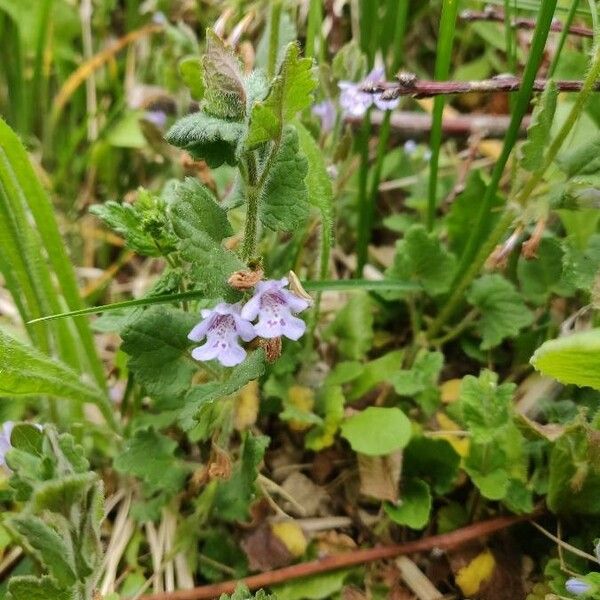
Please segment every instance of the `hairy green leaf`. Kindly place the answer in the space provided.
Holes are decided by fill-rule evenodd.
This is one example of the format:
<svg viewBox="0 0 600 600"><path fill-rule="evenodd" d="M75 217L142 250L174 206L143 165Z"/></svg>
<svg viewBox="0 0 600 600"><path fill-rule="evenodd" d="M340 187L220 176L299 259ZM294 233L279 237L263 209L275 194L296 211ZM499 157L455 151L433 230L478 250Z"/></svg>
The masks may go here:
<svg viewBox="0 0 600 600"><path fill-rule="evenodd" d="M308 170L308 163L306 158L299 150L298 135L294 127L290 126L285 128L279 149L274 159L260 202L260 218L264 225L274 230L282 230L292 231L298 229L308 217L310 208L305 180Z"/></svg>
<svg viewBox="0 0 600 600"><path fill-rule="evenodd" d="M279 586L272 587L277 600L323 600L336 597L336 593L342 589L344 583L350 572L347 570L337 570L328 573L318 574L293 580Z"/></svg>
<svg viewBox="0 0 600 600"><path fill-rule="evenodd" d="M246 520L249 514L248 509L256 494L255 483L258 473L258 467L263 459L264 453L269 443L269 438L265 436L254 436L247 432L242 446L240 460L235 464L230 478L219 485L215 500L215 513L221 518L227 521L239 521Z"/></svg>
<svg viewBox="0 0 600 600"><path fill-rule="evenodd" d="M565 151L559 155L557 162L570 181L576 183L583 183L598 184L598 173L600 170L600 135L597 134L584 144L572 150Z"/></svg>
<svg viewBox="0 0 600 600"><path fill-rule="evenodd" d="M78 600L74 589L59 588L51 578L46 576L41 578L37 578L33 576L16 576L9 579L8 587L8 600Z"/></svg>
<svg viewBox="0 0 600 600"><path fill-rule="evenodd" d="M407 477L417 477L427 482L437 494L446 494L453 488L459 470L460 458L447 440L424 437L413 437L403 453L403 475Z"/></svg>
<svg viewBox="0 0 600 600"><path fill-rule="evenodd" d="M288 46L278 73L273 82L269 93L265 100L254 105L250 118L250 123L248 135L246 142L247 147L253 148L269 140L273 140L280 136L284 125L292 120L298 112L309 106L312 101L312 93L318 84L312 73L312 58L300 58L300 49L298 43L292 43Z"/></svg>
<svg viewBox="0 0 600 600"><path fill-rule="evenodd" d="M341 428L341 434L350 444L354 451L371 456L377 456L386 455L407 445L411 436L411 422L399 408L369 407L364 410L346 419Z"/></svg>
<svg viewBox="0 0 600 600"><path fill-rule="evenodd" d="M460 389L460 398L463 420L468 427L474 440L478 442L490 442L499 435L503 435L504 430L510 421L510 409L516 385L512 383L505 383L498 385L498 374L488 370L483 370L478 378L468 375L463 378Z"/></svg>
<svg viewBox="0 0 600 600"><path fill-rule="evenodd" d="M167 404L177 403L190 388L192 378L198 368L189 354L191 343L186 337L199 319L193 315L176 309L161 306L151 308L143 312L137 319L126 326L122 333L123 342L122 349L131 357L128 364L130 370L134 373L137 380L153 398Z"/></svg>
<svg viewBox="0 0 600 600"><path fill-rule="evenodd" d="M531 324L533 320L533 316L511 282L496 273L483 276L474 282L467 295L467 301L480 311L481 315L477 324L478 330L482 338L481 349L486 350L495 347L507 338L516 336L521 329Z"/></svg>
<svg viewBox="0 0 600 600"><path fill-rule="evenodd" d="M503 449L494 443L487 443L483 444L474 442L470 444L469 453L464 462L464 469L478 488L483 496L491 500L499 500L505 497L509 486L509 475L507 469L507 460Z"/></svg>
<svg viewBox="0 0 600 600"><path fill-rule="evenodd" d="M421 225L414 225L407 232L404 238L397 242L393 264L387 269L386 274L389 279L398 279L412 281L422 286L425 292L432 296L442 294L448 290L454 274L455 264L455 256L447 252L434 234L428 234L425 228ZM403 297L405 294L400 293L395 297Z"/></svg>
<svg viewBox="0 0 600 600"><path fill-rule="evenodd" d="M201 111L186 116L180 119L170 128L165 137L170 144L188 151L194 159L206 161L207 165L212 168L216 168L225 163L232 165L236 165L238 148L245 133L245 126L241 123L213 116L205 112Z"/></svg>
<svg viewBox="0 0 600 600"><path fill-rule="evenodd" d="M214 31L207 29L206 36L206 51L202 59L205 89L203 107L206 112L216 117L227 119L242 120L246 112L246 91L240 63L232 49L226 46Z"/></svg>
<svg viewBox="0 0 600 600"><path fill-rule="evenodd" d="M538 102L533 112L531 123L527 131L527 139L522 147L522 153L521 166L528 171L534 171L542 166L543 162L544 152L550 139L551 129L556 109L558 94L558 90L554 81L550 81L538 99Z"/></svg>
<svg viewBox="0 0 600 600"><path fill-rule="evenodd" d="M594 284L600 271L600 234L593 234L589 239L587 245L584 249L579 248L574 239L569 238L564 242L563 269L565 282L579 289L589 292Z"/></svg>
<svg viewBox="0 0 600 600"><path fill-rule="evenodd" d="M351 298L343 308L339 311L334 320L326 330L325 335L326 339L337 338L337 351L345 358L353 360L361 359L371 348L373 337L373 309L371 300L367 294L361 293Z"/></svg>
<svg viewBox="0 0 600 600"><path fill-rule="evenodd" d="M352 384L348 399L352 401L356 400L381 383L388 380L390 373L395 373L401 367L404 354L404 350L396 350L388 353L364 365L351 363L348 366L349 372L352 376ZM338 363L337 368L345 363Z"/></svg>
<svg viewBox="0 0 600 600"><path fill-rule="evenodd" d="M205 88L202 63L201 58L194 56L187 56L180 60L178 65L179 73L184 83L191 93L192 98L200 102L204 96Z"/></svg>
<svg viewBox="0 0 600 600"><path fill-rule="evenodd" d="M169 494L176 493L180 489L185 477L185 471L175 456L175 452L178 446L175 441L157 432L153 429L136 431L132 438L128 440L122 453L115 458L114 465L117 470L123 473L137 477L145 483L149 489L163 491Z"/></svg>

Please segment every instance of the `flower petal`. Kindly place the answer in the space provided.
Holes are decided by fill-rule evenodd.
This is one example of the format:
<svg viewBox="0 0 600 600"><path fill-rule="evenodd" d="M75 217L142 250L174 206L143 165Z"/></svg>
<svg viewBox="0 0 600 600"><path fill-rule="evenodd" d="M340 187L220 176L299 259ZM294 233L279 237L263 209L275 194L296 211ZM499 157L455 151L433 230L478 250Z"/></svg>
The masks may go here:
<svg viewBox="0 0 600 600"><path fill-rule="evenodd" d="M303 320L296 317L290 314L283 319L284 323L281 328L282 334L286 337L292 340L298 340L304 333L306 329L306 324Z"/></svg>
<svg viewBox="0 0 600 600"><path fill-rule="evenodd" d="M260 308L260 303L262 294L259 289L250 300L242 307L241 312L241 317L249 321L250 321L256 318L259 312Z"/></svg>
<svg viewBox="0 0 600 600"><path fill-rule="evenodd" d="M201 361L207 361L216 358L221 350L220 345L218 339L211 339L204 344L204 345L197 347L193 350L191 354L194 359Z"/></svg>
<svg viewBox="0 0 600 600"><path fill-rule="evenodd" d="M188 339L195 341L201 341L206 335L209 329L212 322L212 318L208 317L199 322L190 332L188 335Z"/></svg>
<svg viewBox="0 0 600 600"><path fill-rule="evenodd" d="M221 349L217 358L222 365L228 367L234 366L242 362L246 356L246 352L240 345L235 342L228 342L226 347Z"/></svg>
<svg viewBox="0 0 600 600"><path fill-rule="evenodd" d="M285 290L282 291L285 301L288 307L295 313L300 312L306 309L311 304L305 299L301 298L292 292Z"/></svg>
<svg viewBox="0 0 600 600"><path fill-rule="evenodd" d="M257 334L261 337L266 339L270 339L282 336L282 325L280 321L267 317L260 319L254 327Z"/></svg>
<svg viewBox="0 0 600 600"><path fill-rule="evenodd" d="M245 341L248 342L256 337L256 333L253 325L247 320L239 316L235 315L234 316L237 334Z"/></svg>

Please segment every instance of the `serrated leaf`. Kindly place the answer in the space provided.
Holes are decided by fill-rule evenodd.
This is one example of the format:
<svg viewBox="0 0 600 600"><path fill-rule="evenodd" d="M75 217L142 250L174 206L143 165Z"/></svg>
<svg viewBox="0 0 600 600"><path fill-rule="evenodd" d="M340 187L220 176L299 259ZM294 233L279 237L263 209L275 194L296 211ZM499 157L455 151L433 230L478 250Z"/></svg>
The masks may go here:
<svg viewBox="0 0 600 600"><path fill-rule="evenodd" d="M319 412L323 413L323 424L315 427L309 431L305 438L305 447L314 451L319 451L334 444L336 434L342 422L344 409L345 399L342 388L339 386L330 385L323 388L318 399L318 402L321 408Z"/></svg>
<svg viewBox="0 0 600 600"><path fill-rule="evenodd" d="M190 388L192 378L198 368L189 354L190 342L187 336L198 320L194 315L168 307L158 306L147 309L135 320L127 325L122 333L123 343L121 349L130 356L128 367L135 375L136 379L154 399L167 403L177 403Z"/></svg>
<svg viewBox="0 0 600 600"><path fill-rule="evenodd" d="M192 180L187 180L184 184L175 187L172 193L171 212L173 230L180 240L179 246L182 256L191 263L196 287L205 292L206 298L215 299L223 297L232 301L238 296L226 282L233 272L245 266L234 253L224 248L221 244L222 239L232 234L232 229L227 219L226 212L214 199L213 195L202 185Z"/></svg>
<svg viewBox="0 0 600 600"><path fill-rule="evenodd" d="M270 440L267 436L254 436L247 432L245 436L240 458L234 467L230 479L221 483L217 489L214 508L215 514L227 521L242 521L247 519L249 514L248 509L256 494L255 483L258 473L258 469Z"/></svg>
<svg viewBox="0 0 600 600"><path fill-rule="evenodd" d="M18 537L29 551L51 575L61 588L67 587L73 584L77 579L76 561L73 550L61 536L41 519L36 516L28 514L23 514L11 517L5 521L6 526Z"/></svg>
<svg viewBox="0 0 600 600"><path fill-rule="evenodd" d="M191 93L192 98L198 101L203 99L205 88L203 73L202 61L199 57L193 56L187 56L180 60L178 67L180 75L184 83Z"/></svg>
<svg viewBox="0 0 600 600"><path fill-rule="evenodd" d="M135 476L145 483L152 490L159 490L171 494L176 493L181 487L185 478L185 471L175 456L177 445L175 441L157 432L153 429L136 431L132 438L128 440L122 453L115 458L114 466L119 472Z"/></svg>
<svg viewBox="0 0 600 600"><path fill-rule="evenodd" d="M581 249L576 245L575 240L567 239L564 244L563 266L564 278L566 283L584 291L590 291L600 271L600 234L594 234L589 239L585 248Z"/></svg>
<svg viewBox="0 0 600 600"><path fill-rule="evenodd" d="M512 284L499 274L490 274L482 277L474 282L467 295L467 301L480 311L481 315L477 324L478 330L482 338L481 349L485 350L495 347L507 338L516 336L522 328L532 324L533 316Z"/></svg>
<svg viewBox="0 0 600 600"><path fill-rule="evenodd" d="M98 204L90 206L90 212L98 217L109 227L124 238L128 247L139 254L146 256L160 256L162 253L157 246L153 238L141 228L140 214L132 204L108 201L103 204Z"/></svg>
<svg viewBox="0 0 600 600"><path fill-rule="evenodd" d="M556 339L547 341L538 348L531 359L531 364L539 371L545 375L552 377L565 384L574 384L580 386L588 386L600 391L600 329L591 329L593 330L576 333Z"/></svg>
<svg viewBox="0 0 600 600"><path fill-rule="evenodd" d="M333 243L333 190L330 177L327 171L322 150L309 132L300 122L296 120L295 127L298 134L300 149L308 162L308 171L306 177L306 184L309 202L320 211L322 229L321 234L322 238L321 251L322 255L320 259L322 266L320 277L324 279L329 262L329 251Z"/></svg>
<svg viewBox="0 0 600 600"><path fill-rule="evenodd" d="M202 59L202 63L204 71L204 79L205 89L203 109L213 116L226 119L242 120L246 112L246 92L240 62L232 49L226 46L214 31L207 29L206 36L206 51Z"/></svg>
<svg viewBox="0 0 600 600"><path fill-rule="evenodd" d="M369 407L364 410L347 418L341 426L341 434L350 444L354 451L371 456L380 456L389 454L406 446L411 436L411 422L399 408ZM378 433L373 435L374 431Z"/></svg>
<svg viewBox="0 0 600 600"><path fill-rule="evenodd" d="M8 587L8 600L77 600L77 597L73 589L62 589L56 586L50 577L37 578L33 576L16 576L9 579Z"/></svg>
<svg viewBox="0 0 600 600"><path fill-rule="evenodd" d="M479 169L469 173L464 190L457 197L451 206L446 220L450 249L460 256L464 250L470 233L477 222L478 213L477 209L487 187ZM491 210L487 212L485 218L481 224L481 238L485 239L491 231L498 219L501 211L495 210L504 204L504 198L495 194L491 206Z"/></svg>
<svg viewBox="0 0 600 600"><path fill-rule="evenodd" d="M547 504L551 511L558 514L572 514L595 515L600 514L600 504L597 500L600 496L600 472L598 468L598 454L600 450L597 432L587 431L581 426L570 431L557 440L553 446L550 454Z"/></svg>
<svg viewBox="0 0 600 600"><path fill-rule="evenodd" d="M298 112L309 106L312 102L312 93L318 84L312 73L312 58L300 58L300 49L298 43L292 43L288 46L278 73L273 82L269 93L265 100L254 105L250 118L250 124L246 144L247 148L253 148L267 141L276 139L280 135L285 124L290 122Z"/></svg>
<svg viewBox="0 0 600 600"><path fill-rule="evenodd" d="M510 410L516 385L512 383L505 383L498 385L498 374L488 370L483 370L478 378L468 375L464 377L461 384L459 396L463 419L472 435L473 440L483 443L491 441L503 432L510 421Z"/></svg>
<svg viewBox="0 0 600 600"><path fill-rule="evenodd" d="M363 357L371 347L373 339L373 323L372 304L368 294L360 293L352 297L338 313L333 321L326 330L325 335L326 339L337 338L337 349L342 357L353 360L357 360Z"/></svg>
<svg viewBox="0 0 600 600"><path fill-rule="evenodd" d="M550 139L551 129L556 109L558 95L558 91L555 81L550 81L539 98L532 115L531 123L527 131L527 139L522 147L522 153L521 166L528 171L534 171L542 166L543 163L544 153Z"/></svg>
<svg viewBox="0 0 600 600"><path fill-rule="evenodd" d="M280 146L273 163L260 200L260 219L264 225L276 231L281 230L292 231L298 229L308 217L310 208L305 180L308 170L308 161L299 150L298 135L294 127L290 126L285 128Z"/></svg>
<svg viewBox="0 0 600 600"><path fill-rule="evenodd" d="M568 294L569 290L568 286L561 281L563 273L562 261L564 253L558 241L554 238L542 238L534 259L527 259L521 256L517 266L517 274L523 295L527 299L540 304L546 301L550 294L555 293L563 295Z"/></svg>
<svg viewBox="0 0 600 600"><path fill-rule="evenodd" d="M492 500L499 500L505 497L509 486L509 475L507 469L507 460L504 451L494 443L488 443L484 444L476 443L471 443L469 449L469 453L464 462L464 469L485 498Z"/></svg>
<svg viewBox="0 0 600 600"><path fill-rule="evenodd" d="M428 523L432 504L432 499L429 487L426 482L420 479L409 479L401 488L401 498L398 504L394 505L388 502L383 505L386 513L395 523L409 527L413 529L422 529Z"/></svg>
<svg viewBox="0 0 600 600"><path fill-rule="evenodd" d="M438 295L448 291L453 278L456 261L454 256L445 249L435 235L427 233L426 229L421 225L415 225L408 230L405 237L397 242L393 264L386 271L386 276L390 279L396 279L412 281L422 286L426 293L432 296ZM405 297L405 292L395 293L393 297Z"/></svg>
<svg viewBox="0 0 600 600"><path fill-rule="evenodd" d="M218 400L236 393L249 382L259 378L265 371L265 355L263 350L257 350L249 353L244 361L229 371L229 378L222 382L214 381L191 388L187 394L185 404L180 416L180 424L184 430L189 431L197 425L197 416L203 406L208 406Z"/></svg>
<svg viewBox="0 0 600 600"><path fill-rule="evenodd" d="M64 475L59 479L43 482L35 487L31 500L31 506L37 512L45 510L60 513L65 510L65 508L81 502L87 495L92 487L98 480L98 476L92 472L78 474Z"/></svg>
<svg viewBox="0 0 600 600"><path fill-rule="evenodd" d="M388 353L363 365L352 363L346 363L349 373L352 377L348 381L352 382L351 388L347 398L351 401L356 400L381 383L388 380L391 373L395 373L401 367L404 354L404 350L396 350ZM336 369L340 367L344 368L344 363L338 363ZM343 375L343 371L339 371L338 376ZM340 383L346 383L346 381L340 381Z"/></svg>
<svg viewBox="0 0 600 600"><path fill-rule="evenodd" d="M439 352L433 352L423 351L418 354L413 363L411 369L401 369L395 372L391 373L388 377L389 382L393 385L396 392L400 395L411 396L432 387L436 387L438 378L441 370L443 366L444 358L443 354Z"/></svg>
<svg viewBox="0 0 600 600"><path fill-rule="evenodd" d="M245 132L245 124L216 117L205 112L201 111L186 116L178 120L170 129L164 138L171 144L185 150L196 160L204 160L210 168L216 168L224 164L235 165L237 160L237 151Z"/></svg>

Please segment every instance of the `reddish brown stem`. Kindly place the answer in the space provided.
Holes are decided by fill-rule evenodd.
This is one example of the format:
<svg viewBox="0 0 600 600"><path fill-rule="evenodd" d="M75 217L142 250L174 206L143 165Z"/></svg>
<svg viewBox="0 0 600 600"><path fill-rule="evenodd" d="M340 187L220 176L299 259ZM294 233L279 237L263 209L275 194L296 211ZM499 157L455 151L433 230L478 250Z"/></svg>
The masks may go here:
<svg viewBox="0 0 600 600"><path fill-rule="evenodd" d="M503 516L470 525L446 534L436 535L405 543L358 550L344 554L329 556L318 560L302 563L252 576L239 580L233 580L186 590L142 596L139 600L208 600L217 597L221 594L233 592L238 584L243 583L251 590L267 587L294 579L354 566L385 559L390 559L398 556L437 549L451 549L538 516L534 514L522 516Z"/></svg>
<svg viewBox="0 0 600 600"><path fill-rule="evenodd" d="M492 8L488 8L483 11L477 11L465 10L460 15L461 19L467 21L489 21L505 23L505 16L503 11ZM580 37L593 38L593 30L584 26L571 25L568 31L569 33ZM512 20L512 26L517 28L533 30L537 22L533 19L529 19L520 17ZM563 25L560 21L555 19L551 26L551 30L555 32L559 32L563 31Z"/></svg>
<svg viewBox="0 0 600 600"><path fill-rule="evenodd" d="M475 92L515 92L519 90L522 82L521 78L512 76L499 76L489 79L474 81L444 81L420 80L412 73L401 72L397 76L399 82L390 82L366 83L360 88L367 93L382 94L382 98L390 100L401 96L430 97L439 95L460 94ZM560 92L579 92L582 88L583 84L582 80L558 80L554 82ZM533 90L537 92L543 91L549 83L547 79L535 79ZM600 81L594 85L594 91L600 91Z"/></svg>

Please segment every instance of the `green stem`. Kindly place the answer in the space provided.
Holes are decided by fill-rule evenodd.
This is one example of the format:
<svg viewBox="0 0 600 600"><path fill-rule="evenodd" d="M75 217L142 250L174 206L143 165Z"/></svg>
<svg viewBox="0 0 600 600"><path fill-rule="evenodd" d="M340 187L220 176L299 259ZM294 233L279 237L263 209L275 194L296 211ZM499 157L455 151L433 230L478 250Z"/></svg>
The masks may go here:
<svg viewBox="0 0 600 600"><path fill-rule="evenodd" d="M322 21L322 13L321 0L310 0L305 47L305 55L308 57L315 57L315 49L318 41L318 52L319 58L323 58L323 51L322 42L320 34L320 28Z"/></svg>
<svg viewBox="0 0 600 600"><path fill-rule="evenodd" d="M600 76L600 43L596 43L593 52L593 57L581 91L579 93L567 117L558 133L553 140L544 158L544 161L541 167L533 173L517 197L519 204L524 205L534 190L542 179L547 170L553 162L566 139L577 121L587 102Z"/></svg>
<svg viewBox="0 0 600 600"><path fill-rule="evenodd" d="M363 269L367 261L368 253L368 245L370 238L371 216L372 211L369 204L368 190L369 150L369 140L371 128L370 110L365 115L362 123L359 138L360 165L358 176L358 220L357 243L357 265L355 276L358 278L362 276Z"/></svg>
<svg viewBox="0 0 600 600"><path fill-rule="evenodd" d="M274 77L276 68L279 44L279 34L282 8L281 1L279 0L272 1L270 17L269 44L267 70L267 72L269 79Z"/></svg>
<svg viewBox="0 0 600 600"><path fill-rule="evenodd" d="M462 333L466 329L468 328L478 314L478 310L472 310L457 324L453 327L444 335L436 339L430 340L431 345L436 346L440 346L452 340Z"/></svg>
<svg viewBox="0 0 600 600"><path fill-rule="evenodd" d="M499 184L509 157L517 140L521 122L528 109L537 72L543 56L545 44L549 33L557 0L548 0L541 4L532 41L529 58L524 71L522 84L515 101L501 154L494 166L490 182L487 186L476 217L458 266L453 286L455 290L465 276L465 272L470 269L479 246L484 242L485 221L489 216ZM448 309L447 304L444 311Z"/></svg>
<svg viewBox="0 0 600 600"><path fill-rule="evenodd" d="M431 324L427 332L427 336L430 340L434 338L444 325L453 315L459 304L463 301L464 293L475 278L491 253L503 236L515 217L515 212L509 208L502 216L479 250L474 260L453 289L452 294L436 318Z"/></svg>
<svg viewBox="0 0 600 600"><path fill-rule="evenodd" d="M572 0L567 16L563 24L563 29L562 29L555 53L548 71L548 78L552 78L555 72L558 62L572 23L576 13L579 2L579 0Z"/></svg>
<svg viewBox="0 0 600 600"><path fill-rule="evenodd" d="M247 208L242 255L243 260L247 262L255 256L256 252L257 239L258 219L259 189L250 185L247 189Z"/></svg>
<svg viewBox="0 0 600 600"><path fill-rule="evenodd" d="M430 145L431 153L428 188L427 228L430 232L434 225L437 202L437 189L439 158L439 154L442 137L442 122L444 106L446 100L445 96L441 95L434 98L434 107L432 117L432 125L430 137ZM456 19L458 7L458 0L443 0L435 67L435 79L440 80L448 79L451 61Z"/></svg>

